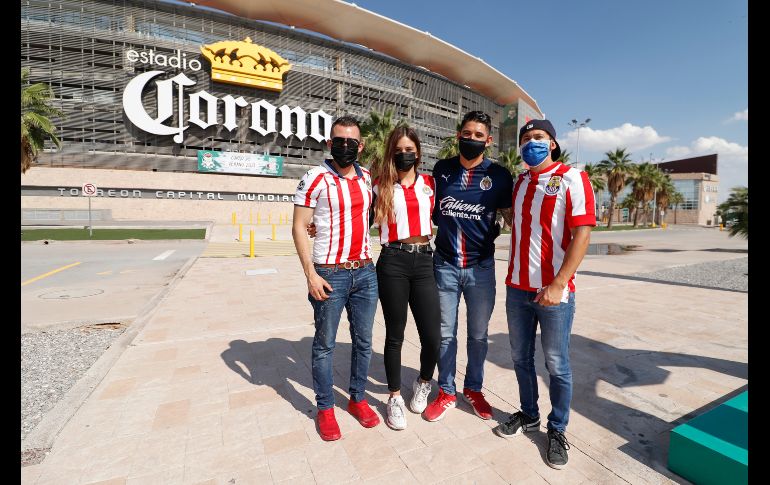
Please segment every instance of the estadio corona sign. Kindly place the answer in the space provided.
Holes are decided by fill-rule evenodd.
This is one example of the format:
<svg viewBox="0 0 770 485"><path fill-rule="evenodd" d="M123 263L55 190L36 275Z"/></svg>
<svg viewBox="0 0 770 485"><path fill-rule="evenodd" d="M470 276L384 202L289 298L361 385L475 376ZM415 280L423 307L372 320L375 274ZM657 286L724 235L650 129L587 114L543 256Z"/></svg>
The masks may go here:
<svg viewBox="0 0 770 485"><path fill-rule="evenodd" d="M174 142L182 144L185 132L192 124L204 129L219 125L218 116L223 108L223 126L230 132L238 127L238 107L241 117L250 116L250 129L262 136L278 133L287 138L293 135L301 141L309 136L320 143L330 137L332 117L320 109L309 114L300 107L276 106L263 99L251 102L240 96L227 95L220 99L201 89L193 92L197 83L182 72L170 78L162 78L166 71L152 70L140 74L129 81L123 93L123 109L129 120L138 128L150 134L173 137ZM253 44L250 38L240 42L226 41L200 47L201 51L211 64L213 81L276 91L280 91L283 86L283 76L292 66L272 50ZM130 50L126 52L126 60L131 63L138 63L195 71L202 69L200 61L187 58L187 54L178 51L173 55L157 54L153 52ZM154 87L156 91L157 116L151 117L143 103L143 92ZM167 124L176 111L177 126L171 126ZM185 114L185 99L189 99L189 112ZM276 120L280 112L280 131ZM292 117L296 120L296 131L292 125Z"/></svg>

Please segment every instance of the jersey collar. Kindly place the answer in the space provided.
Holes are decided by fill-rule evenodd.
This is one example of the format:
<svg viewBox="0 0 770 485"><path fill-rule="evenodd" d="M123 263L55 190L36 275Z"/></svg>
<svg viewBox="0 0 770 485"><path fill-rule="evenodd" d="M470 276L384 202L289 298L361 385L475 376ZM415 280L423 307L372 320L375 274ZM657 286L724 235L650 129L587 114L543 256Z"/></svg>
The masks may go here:
<svg viewBox="0 0 770 485"><path fill-rule="evenodd" d="M337 178L346 178L339 174L334 167L331 159L325 159L324 162L327 169L329 171ZM363 173L358 163L354 162L353 164L355 171L357 177L361 178L363 177Z"/></svg>

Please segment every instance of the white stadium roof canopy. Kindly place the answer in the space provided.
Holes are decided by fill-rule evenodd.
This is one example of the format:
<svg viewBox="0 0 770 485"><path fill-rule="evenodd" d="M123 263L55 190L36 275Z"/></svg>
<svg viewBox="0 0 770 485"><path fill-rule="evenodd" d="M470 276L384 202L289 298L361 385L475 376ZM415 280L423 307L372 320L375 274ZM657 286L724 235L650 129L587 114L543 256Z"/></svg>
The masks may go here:
<svg viewBox="0 0 770 485"><path fill-rule="evenodd" d="M424 32L352 4L337 0L195 0L194 4L213 8L244 18L274 22L323 34L339 40L361 45L415 66L421 66L480 93L499 104L510 104L522 99L543 115L535 100L514 81L479 58L433 36L428 32Z"/></svg>

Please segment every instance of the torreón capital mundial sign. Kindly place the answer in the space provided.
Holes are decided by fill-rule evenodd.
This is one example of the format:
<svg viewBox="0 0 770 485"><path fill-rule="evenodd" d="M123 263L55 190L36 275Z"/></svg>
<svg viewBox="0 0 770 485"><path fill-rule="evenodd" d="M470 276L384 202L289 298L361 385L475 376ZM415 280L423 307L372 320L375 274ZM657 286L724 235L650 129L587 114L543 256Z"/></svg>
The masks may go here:
<svg viewBox="0 0 770 485"><path fill-rule="evenodd" d="M174 143L183 143L185 131L193 124L203 129L218 125L218 115L221 104L224 108L223 125L229 132L238 127L236 114L237 108L250 108L251 122L249 128L264 136L278 132L285 138L295 135L301 141L309 136L320 143L330 137L332 117L321 109L309 114L310 129L308 134L307 125L308 113L300 107L291 108L287 104L277 107L264 99L250 103L241 96L226 95L221 100L202 89L193 93L189 93L197 83L181 72L168 79L156 79L166 71L152 70L138 75L129 81L123 93L123 109L129 120L137 127L145 132L157 135L173 135ZM201 47L202 54L211 61L213 81L279 91L283 88L282 76L291 68L290 64L273 51L251 43L250 38L240 42L225 41ZM166 58L130 50L126 54L127 61L166 66ZM156 88L157 116L153 118L146 110L142 100L143 92L153 80ZM200 63L186 60L186 54L173 66L199 68ZM170 126L165 124L174 114L176 104L178 126ZM189 99L189 113L184 113L184 101L186 95ZM281 130L277 126L277 112L281 113ZM292 126L292 115L296 120L296 133ZM173 103L175 90L177 102Z"/></svg>

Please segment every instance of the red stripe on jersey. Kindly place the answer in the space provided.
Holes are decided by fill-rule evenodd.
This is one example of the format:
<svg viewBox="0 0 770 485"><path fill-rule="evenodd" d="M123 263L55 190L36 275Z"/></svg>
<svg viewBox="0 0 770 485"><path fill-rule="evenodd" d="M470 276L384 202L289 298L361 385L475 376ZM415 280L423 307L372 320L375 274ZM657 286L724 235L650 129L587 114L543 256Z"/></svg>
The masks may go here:
<svg viewBox="0 0 770 485"><path fill-rule="evenodd" d="M350 209L351 213L352 236L350 248L348 255L345 259L360 259L360 254L362 250L364 231L364 210L363 212L364 202L363 195L357 178L351 181L347 181L351 199L351 205Z"/></svg>
<svg viewBox="0 0 770 485"><path fill-rule="evenodd" d="M415 183L409 188L405 188L403 192L404 192L405 201L407 210L405 214L407 218L409 229L409 236L419 235L421 231L420 220L420 210L419 203L415 191Z"/></svg>
<svg viewBox="0 0 770 485"><path fill-rule="evenodd" d="M515 258L519 257L518 249L516 246L516 234L515 213L512 213L511 230L511 253L509 259L509 265L507 278L505 282L507 286L512 284L512 274ZM515 203L518 192L523 183L523 177L519 177L515 183L512 195L512 211L515 211Z"/></svg>
<svg viewBox="0 0 770 485"><path fill-rule="evenodd" d="M460 231L460 242L462 258L460 265L461 268L466 268L467 266L467 260L466 247L464 234Z"/></svg>
<svg viewBox="0 0 770 485"><path fill-rule="evenodd" d="M531 233L531 228L532 216L531 211L535 192L538 182L538 174L530 174L530 181L527 187L523 203L522 211L521 236L521 243L519 256L520 260L519 277L519 285L526 287L530 287L529 280L529 257Z"/></svg>
<svg viewBox="0 0 770 485"><path fill-rule="evenodd" d="M334 263L337 264L341 263L342 254L344 247L345 225L345 205L343 192L341 186L344 180L337 178L335 181L336 188L338 196L339 210L339 236L338 247Z"/></svg>
<svg viewBox="0 0 770 485"><path fill-rule="evenodd" d="M557 195L544 197L540 209L541 243L541 282L543 286L548 284L554 279L553 254L553 236L551 232L551 224Z"/></svg>
<svg viewBox="0 0 770 485"><path fill-rule="evenodd" d="M328 265L331 254L331 250L333 242L333 232L334 226L333 221L334 219L333 206L331 202L330 193L330 188L327 180L323 178L327 188L327 198L329 209L330 214L329 220L333 222L330 225L329 248L328 246L327 255L325 261Z"/></svg>
<svg viewBox="0 0 770 485"><path fill-rule="evenodd" d="M305 204L305 206L310 206L311 199L311 195L314 190L316 187L320 182L320 181L324 179L324 173L319 173L318 175L311 184L308 189L306 193Z"/></svg>
<svg viewBox="0 0 770 485"><path fill-rule="evenodd" d="M561 246L565 253L571 241L572 237L572 233L570 228L570 224L565 223ZM567 221L570 217L573 209L571 199L570 189L568 187L566 194L566 213ZM574 278L574 273L570 278L568 282L569 291L574 293L575 289L573 280Z"/></svg>
<svg viewBox="0 0 770 485"><path fill-rule="evenodd" d="M462 187L463 190L467 189L471 182L473 178L473 172L475 168L475 167L468 170L463 174Z"/></svg>

